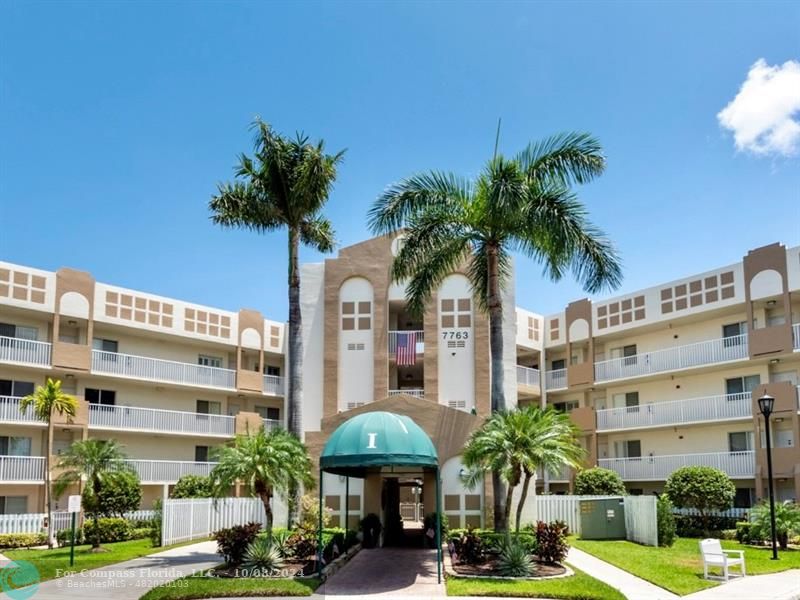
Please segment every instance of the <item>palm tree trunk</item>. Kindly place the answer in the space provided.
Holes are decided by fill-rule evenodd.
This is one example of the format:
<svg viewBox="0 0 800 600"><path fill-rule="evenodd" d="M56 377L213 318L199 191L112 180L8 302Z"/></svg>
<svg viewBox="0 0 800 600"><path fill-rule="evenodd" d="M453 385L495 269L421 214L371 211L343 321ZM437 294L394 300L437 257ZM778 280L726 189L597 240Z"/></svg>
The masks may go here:
<svg viewBox="0 0 800 600"><path fill-rule="evenodd" d="M522 490L519 502L516 511L516 520L515 529L518 534L520 529L522 513L523 509L527 496L530 482L532 478L530 474L526 472L524 477Z"/></svg>
<svg viewBox="0 0 800 600"><path fill-rule="evenodd" d="M510 520L511 507L513 502L513 493L515 486L508 485L507 488L505 499L504 514L503 519L505 523L505 528L503 531L508 532L508 524Z"/></svg>
<svg viewBox="0 0 800 600"><path fill-rule="evenodd" d="M503 366L502 305L500 294L500 289L498 249L490 246L488 250L488 279L487 304L489 315L491 375L491 412L496 412L505 409ZM495 530L499 532L508 530L508 523L509 509L505 504L505 486L498 472L492 472L492 478Z"/></svg>
<svg viewBox="0 0 800 600"><path fill-rule="evenodd" d="M289 231L289 284L288 288L289 300L288 351L288 382L287 405L288 410L287 423L289 431L302 440L303 427L302 422L302 369L303 365L302 344L302 320L300 302L299 246L299 232L290 226ZM296 522L296 512L299 505L299 490L294 490L293 498L289 498L289 524Z"/></svg>
<svg viewBox="0 0 800 600"><path fill-rule="evenodd" d="M266 524L266 528L269 541L272 539L273 521L273 512L270 503L270 495L266 493L262 493L260 496L265 512L267 526Z"/></svg>

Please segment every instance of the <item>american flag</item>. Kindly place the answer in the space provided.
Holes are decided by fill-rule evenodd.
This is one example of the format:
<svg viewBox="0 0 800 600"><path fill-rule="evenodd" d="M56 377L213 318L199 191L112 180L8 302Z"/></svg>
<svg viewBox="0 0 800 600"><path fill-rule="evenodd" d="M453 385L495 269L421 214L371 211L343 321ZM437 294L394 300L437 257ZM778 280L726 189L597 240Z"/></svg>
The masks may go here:
<svg viewBox="0 0 800 600"><path fill-rule="evenodd" d="M396 355L396 364L399 366L408 366L415 365L416 359L416 332L397 332Z"/></svg>

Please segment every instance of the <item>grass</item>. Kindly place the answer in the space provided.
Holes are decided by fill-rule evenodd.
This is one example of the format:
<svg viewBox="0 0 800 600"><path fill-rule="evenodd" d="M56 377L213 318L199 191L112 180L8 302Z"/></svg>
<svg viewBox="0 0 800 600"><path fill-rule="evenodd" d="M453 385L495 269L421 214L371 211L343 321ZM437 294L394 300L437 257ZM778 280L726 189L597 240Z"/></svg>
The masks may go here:
<svg viewBox="0 0 800 600"><path fill-rule="evenodd" d="M703 570L697 538L678 538L673 546L668 548L643 546L629 541L602 541L571 539L570 543L580 549L661 587L680 595L684 595L714 586L719 583L703 579ZM734 541L722 540L723 549L744 550L747 574L752 575L776 572L800 567L800 550L779 551L780 561L771 561L771 548L747 546Z"/></svg>
<svg viewBox="0 0 800 600"><path fill-rule="evenodd" d="M139 539L130 541L102 544L102 548L107 552L95 553L90 553L91 545L75 546L75 562L71 568L69 564L70 548L66 547L50 549L19 549L2 551L4 555L13 560L24 560L33 563L39 571L42 581L58 578L85 569L93 569L147 555L179 546L196 543L204 540L196 540L186 543L163 547L154 547L150 539Z"/></svg>
<svg viewBox="0 0 800 600"><path fill-rule="evenodd" d="M446 582L447 596L482 596L545 598L571 600L626 600L624 596L617 590L606 584L574 568L575 576L538 581L530 580L505 581L492 579L448 577Z"/></svg>
<svg viewBox="0 0 800 600"><path fill-rule="evenodd" d="M319 579L303 579L211 578L200 575L192 575L154 588L148 591L140 600L184 600L219 597L241 597L254 596L263 597L286 596L309 596L319 585Z"/></svg>

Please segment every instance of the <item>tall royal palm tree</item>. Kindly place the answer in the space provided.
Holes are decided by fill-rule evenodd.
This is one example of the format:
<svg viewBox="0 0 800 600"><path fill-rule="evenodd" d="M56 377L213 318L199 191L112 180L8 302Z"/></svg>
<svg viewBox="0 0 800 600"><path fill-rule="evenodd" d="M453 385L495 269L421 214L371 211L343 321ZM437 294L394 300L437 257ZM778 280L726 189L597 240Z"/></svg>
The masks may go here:
<svg viewBox="0 0 800 600"><path fill-rule="evenodd" d="M507 487L503 519L507 524L510 517L513 494L516 487L522 482L522 489L516 512L516 530L519 531L523 508L528 494L530 483L535 481L537 469L541 468L555 474L564 466L578 467L585 456L585 452L577 440L581 430L571 421L568 415L549 408L544 410L533 405L517 410L495 412L470 438L461 457L466 469L464 481L468 487L473 487L481 481L486 472L498 472Z"/></svg>
<svg viewBox="0 0 800 600"><path fill-rule="evenodd" d="M86 486L82 494L84 507L94 522L92 541L92 550L100 549L100 531L98 525L98 520L102 510L98 500L102 486L118 472L129 468L124 461L126 457L121 446L114 440L87 439L73 442L61 456L57 466L62 470L56 481L56 491L59 496L71 485L80 484L85 480Z"/></svg>
<svg viewBox="0 0 800 600"><path fill-rule="evenodd" d="M52 435L50 433L52 418L54 414L67 417L70 421L76 415L78 403L75 398L63 392L61 386L61 381L48 378L44 386L38 386L33 393L22 398L20 402L20 411L25 412L31 405L36 419L47 423L48 431L46 436L45 463L45 503L48 520L48 547L52 547L53 543L52 506L52 483L50 463Z"/></svg>
<svg viewBox="0 0 800 600"><path fill-rule="evenodd" d="M479 305L489 315L491 367L491 408L494 412L506 408L503 386L502 291L511 271L511 252L518 252L544 265L545 274L558 281L569 269L589 293L617 286L621 280L621 268L615 249L603 233L588 221L586 210L572 189L573 185L589 182L604 171L606 163L599 141L586 133L565 133L531 144L512 159L496 154L473 182L453 174L434 171L410 177L388 187L376 201L369 214L369 223L374 234L406 229L406 238L392 266L392 280L407 282L407 299L410 309L418 314L445 277L461 266L465 267ZM498 473L493 473L495 529L506 530L503 482Z"/></svg>
<svg viewBox="0 0 800 600"><path fill-rule="evenodd" d="M235 171L236 179L232 182L220 184L209 204L213 221L223 226L266 233L285 228L288 232L288 296L289 300L287 422L288 430L300 438L302 434L302 350L300 296L299 247L301 243L322 252L331 252L335 245L334 232L331 224L321 213L337 175L337 166L343 158L344 150L332 155L326 154L323 140L312 144L303 133L289 139L277 133L266 123L258 119L252 125L255 132L254 156L241 155Z"/></svg>
<svg viewBox="0 0 800 600"><path fill-rule="evenodd" d="M268 535L272 536L273 514L270 502L276 494L286 495L302 486L309 488L315 484L311 473L311 462L307 449L298 437L282 429L274 429L266 433L263 428L254 433L237 436L232 445L222 447L216 453L217 464L210 474L213 496L218 497L228 496L231 487L240 482L244 483L250 494L260 499L263 505L266 518Z"/></svg>

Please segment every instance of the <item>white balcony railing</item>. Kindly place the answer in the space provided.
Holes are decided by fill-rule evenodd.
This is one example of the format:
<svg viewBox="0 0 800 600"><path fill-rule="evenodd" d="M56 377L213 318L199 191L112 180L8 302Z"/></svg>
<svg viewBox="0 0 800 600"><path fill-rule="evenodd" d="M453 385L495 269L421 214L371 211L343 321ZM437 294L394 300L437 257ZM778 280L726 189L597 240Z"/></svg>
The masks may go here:
<svg viewBox="0 0 800 600"><path fill-rule="evenodd" d="M268 419L264 418L263 423L264 429L268 431L280 428L283 426L281 420Z"/></svg>
<svg viewBox="0 0 800 600"><path fill-rule="evenodd" d="M540 387L540 371L537 369L529 368L518 365L516 366L517 378L517 384L535 387Z"/></svg>
<svg viewBox="0 0 800 600"><path fill-rule="evenodd" d="M89 426L93 428L104 429L146 431L223 436L230 437L234 435L234 424L235 418L231 416L196 413L184 411L157 409L138 407L101 405L91 404L89 408Z"/></svg>
<svg viewBox="0 0 800 600"><path fill-rule="evenodd" d="M182 475L192 475L207 476L217 463L213 462L174 461L160 460L128 459L124 461L136 472L142 483L175 483Z"/></svg>
<svg viewBox="0 0 800 600"><path fill-rule="evenodd" d="M44 480L45 464L45 458L36 456L20 456L2 455L0 458L0 481L7 482L39 482Z"/></svg>
<svg viewBox="0 0 800 600"><path fill-rule="evenodd" d="M0 336L0 362L7 362L43 366L50 366L51 360L51 344L46 342L41 342L32 340Z"/></svg>
<svg viewBox="0 0 800 600"><path fill-rule="evenodd" d="M571 468L567 466L562 466L556 474L549 473L549 482L559 482L570 481L572 472ZM543 467L538 467L536 475L538 483L539 482L543 481L545 474Z"/></svg>
<svg viewBox="0 0 800 600"><path fill-rule="evenodd" d="M751 451L649 456L633 458L615 458L598 460L598 466L616 471L625 480L632 481L665 480L677 469L686 466L710 466L722 470L732 478L753 478L755 473L755 453Z"/></svg>
<svg viewBox="0 0 800 600"><path fill-rule="evenodd" d="M684 369L709 364L746 359L748 355L747 335L738 335L699 342L687 345L668 348L640 354L597 362L594 364L595 381L600 382L647 375L653 373Z"/></svg>
<svg viewBox="0 0 800 600"><path fill-rule="evenodd" d="M236 390L236 374L233 370L125 354L92 350L92 372L152 381L157 381L204 387L209 387L232 390Z"/></svg>
<svg viewBox="0 0 800 600"><path fill-rule="evenodd" d="M412 333L415 334L415 349L417 354L420 354L424 352L424 332L421 330L412 330L404 331L392 330L388 332L388 350L389 354L393 355L396 353L398 338Z"/></svg>
<svg viewBox="0 0 800 600"><path fill-rule="evenodd" d="M563 388L567 387L567 369L558 369L556 370L552 370L546 371L545 380L546 389L551 390Z"/></svg>
<svg viewBox="0 0 800 600"><path fill-rule="evenodd" d="M796 323L792 325L793 343L793 348L800 351L800 323Z"/></svg>
<svg viewBox="0 0 800 600"><path fill-rule="evenodd" d="M263 393L269 395L275 395L284 396L284 377L269 375L263 375Z"/></svg>
<svg viewBox="0 0 800 600"><path fill-rule="evenodd" d="M412 396L420 399L424 398L424 389L415 389L404 389L388 390L388 396L395 396L403 394Z"/></svg>
<svg viewBox="0 0 800 600"><path fill-rule="evenodd" d="M44 425L45 423L36 419L32 405L29 405L24 412L20 412L20 404L21 398L17 397L4 396L0 396L0 422L13 422L28 423Z"/></svg>
<svg viewBox="0 0 800 600"><path fill-rule="evenodd" d="M751 396L749 392L693 398L683 400L660 402L629 407L596 410L598 431L604 431L652 427L700 422L715 421L752 417Z"/></svg>

